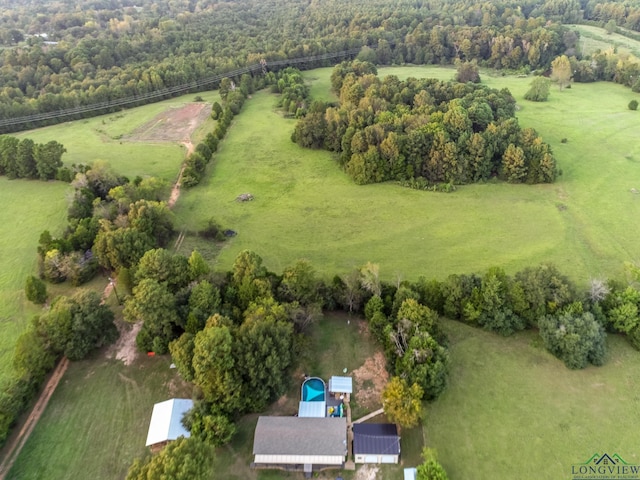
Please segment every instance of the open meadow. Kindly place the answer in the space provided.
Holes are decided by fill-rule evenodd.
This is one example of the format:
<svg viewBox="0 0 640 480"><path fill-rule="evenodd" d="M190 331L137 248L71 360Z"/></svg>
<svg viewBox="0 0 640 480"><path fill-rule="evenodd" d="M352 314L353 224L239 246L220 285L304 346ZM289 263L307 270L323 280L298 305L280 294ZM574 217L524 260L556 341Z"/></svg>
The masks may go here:
<svg viewBox="0 0 640 480"><path fill-rule="evenodd" d="M137 176L156 176L172 182L176 180L186 150L180 143L188 139L188 135L180 135L176 138L159 138L149 134L162 128L167 121L167 114L193 103L196 94L189 94L156 103L96 117L69 122L24 132L14 136L30 138L39 143L55 140L64 145L67 151L62 160L67 165L83 163L89 164L96 160L103 160L110 163L116 173L133 178ZM206 116L201 128L197 128L192 137L194 144L208 132L201 133L203 129L212 128L213 122ZM205 102L212 102L220 99L216 91L199 93Z"/></svg>
<svg viewBox="0 0 640 480"><path fill-rule="evenodd" d="M522 100L532 78L483 75L483 82L494 88L509 87L518 102L521 125L534 127L553 148L563 174L555 184L530 186L493 183L463 186L451 194L414 191L391 183L356 187L339 168L328 152L302 149L289 140L296 120L284 118L275 108L275 96L263 91L249 99L216 155L208 177L199 186L183 194L175 209L183 228L197 231L212 217L239 235L226 243L217 259L217 269L228 269L239 251L250 248L260 254L269 268L279 271L299 258L308 258L323 275L342 274L369 261L379 263L382 276L386 279L428 277L442 278L452 273L477 272L498 264L510 272L543 262L552 262L584 286L590 278L617 275L624 261L640 258L640 247L631 228L640 211L639 184L634 183L640 172L640 151L634 136L640 123L640 115L626 108L630 99L640 97L621 86L608 83L574 84L571 89L553 89L548 102L534 103ZM453 69L433 67L383 67L378 74L452 79ZM325 99L331 98L328 91L330 68L305 72L306 77L321 84ZM235 196L245 192L254 194L254 202L238 203Z"/></svg>
<svg viewBox="0 0 640 480"><path fill-rule="evenodd" d="M390 184L355 186L327 152L302 149L289 140L296 121L285 118L275 108L276 96L263 91L253 95L235 120L200 186L182 193L175 209L181 229L200 230L211 217L239 235L226 241L216 259L217 270L229 269L239 251L248 248L260 254L269 268L279 272L298 258L308 258L322 275L343 274L369 261L378 263L384 279L428 277L442 278L451 273L477 272L498 264L510 272L542 262L553 262L583 287L590 278L618 275L624 262L640 259L634 228L640 205L640 150L634 135L640 125L640 113L627 110L628 101L640 96L621 86L607 83L575 84L562 92L553 88L548 102L537 104L522 100L531 79L482 74L483 82L494 88L508 87L517 99L520 124L534 127L553 148L563 173L555 184L531 186L494 183L466 186L451 194L416 191ZM423 442L437 449L451 480L510 478L529 480L567 478L572 464L586 461L594 452L617 452L629 463L640 463L633 446L640 444L638 429L625 428L640 421L640 392L632 374L640 367L640 355L618 337L610 337L607 365L573 372L545 351L532 331L505 338L447 320L444 327L451 339L451 385L437 401L426 406L424 428L403 432L404 466L415 466ZM46 464L48 480L92 477L96 480L122 478L132 459L142 453L152 404L171 395L190 395L177 381L167 357L141 358L128 367L101 354L72 365L11 473L10 479L39 479ZM177 142L157 146L163 153L156 157L151 145L136 145L126 137L171 106L181 106L193 99L186 97L117 114L75 123L76 129L63 125L30 132L35 141L68 139L66 163L76 154L111 161L118 172L130 176L152 174L174 179L183 155ZM271 408L273 413L289 414L300 388L296 381L303 371L328 376L345 367L351 373L375 355L375 348L353 320L349 325L342 315L323 321L300 354L301 370L295 371L289 395ZM248 470L256 415L243 418L231 444L219 450L215 478L242 479L299 479L296 475ZM433 67L381 67L379 75L453 77L453 69ZM328 89L330 68L304 72L317 98L333 99ZM254 202L238 203L235 196L248 192L256 196ZM63 225L64 206L55 211L61 218L48 217L52 225ZM399 466L383 470L386 478L400 477ZM30 226L37 233L27 246L33 253L41 227ZM359 414L374 408L354 402ZM208 100L217 98L216 93L202 94ZM64 184L58 199L64 204Z"/></svg>
<svg viewBox="0 0 640 480"><path fill-rule="evenodd" d="M46 182L23 180L10 180L0 177L0 223L3 227L0 234L0 380L12 369L11 363L17 338L25 329L31 316L41 309L25 299L24 290L26 278L30 275L37 275L37 258L36 249L41 231L48 229L55 235L60 233L66 218L66 193L70 191L69 185L59 182Z"/></svg>
<svg viewBox="0 0 640 480"><path fill-rule="evenodd" d="M585 462L595 453L617 453L629 464L640 464L640 432L631 426L640 423L640 385L634 379L640 366L640 354L618 336L608 336L609 353L605 366L571 371L545 350L535 332L524 332L507 339L451 320L443 325L450 339L451 370L449 387L435 402L426 406L424 429L427 445L437 448L442 463L451 479L485 479L554 480L571 478L571 465Z"/></svg>

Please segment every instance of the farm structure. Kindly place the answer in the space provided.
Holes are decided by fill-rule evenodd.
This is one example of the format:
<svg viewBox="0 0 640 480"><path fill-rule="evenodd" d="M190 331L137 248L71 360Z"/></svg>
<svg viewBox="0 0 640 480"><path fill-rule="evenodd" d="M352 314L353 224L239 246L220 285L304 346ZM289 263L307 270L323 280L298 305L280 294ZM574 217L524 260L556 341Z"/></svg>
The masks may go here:
<svg viewBox="0 0 640 480"><path fill-rule="evenodd" d="M375 424L359 423L353 425L353 451L355 458L355 463L390 464L396 464L399 462L400 450L400 438L395 424Z"/></svg>
<svg viewBox="0 0 640 480"><path fill-rule="evenodd" d="M190 433L182 424L182 418L193 406L193 400L189 399L182 399L174 398L154 405L149 427L146 444L154 452L160 450L169 442L175 440L181 436L186 438L190 437Z"/></svg>

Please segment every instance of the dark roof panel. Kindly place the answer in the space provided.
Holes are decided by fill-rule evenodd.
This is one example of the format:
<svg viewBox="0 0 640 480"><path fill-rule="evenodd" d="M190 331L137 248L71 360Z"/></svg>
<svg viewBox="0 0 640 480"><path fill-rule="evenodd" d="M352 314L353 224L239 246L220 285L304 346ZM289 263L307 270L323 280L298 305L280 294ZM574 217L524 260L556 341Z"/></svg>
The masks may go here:
<svg viewBox="0 0 640 480"><path fill-rule="evenodd" d="M363 454L375 454L398 455L400 452L400 438L397 434L397 429L395 424L353 424L354 444L354 454L358 455Z"/></svg>

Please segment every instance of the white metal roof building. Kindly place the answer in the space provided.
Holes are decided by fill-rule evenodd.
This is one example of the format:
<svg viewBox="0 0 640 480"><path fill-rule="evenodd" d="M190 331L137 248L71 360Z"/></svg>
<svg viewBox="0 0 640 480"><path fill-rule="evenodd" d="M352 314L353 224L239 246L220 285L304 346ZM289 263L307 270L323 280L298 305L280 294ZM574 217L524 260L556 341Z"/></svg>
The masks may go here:
<svg viewBox="0 0 640 480"><path fill-rule="evenodd" d="M322 401L305 402L301 401L299 404L298 417L315 418L322 418L326 417L326 402Z"/></svg>
<svg viewBox="0 0 640 480"><path fill-rule="evenodd" d="M404 471L404 480L416 480L417 478L417 469L415 468L405 468Z"/></svg>
<svg viewBox="0 0 640 480"><path fill-rule="evenodd" d="M340 466L344 463L347 453L347 426L345 418L325 418L279 417L261 416L258 420L255 432L253 449L254 459L253 466L262 467L296 466L306 472L311 472L314 467Z"/></svg>
<svg viewBox="0 0 640 480"><path fill-rule="evenodd" d="M337 376L332 376L329 381L329 392L334 393L353 393L353 385L351 377Z"/></svg>
<svg viewBox="0 0 640 480"><path fill-rule="evenodd" d="M182 422L182 418L193 406L193 400L189 399L172 399L155 404L153 409L147 437L146 446L152 446L176 439L181 436L190 437L190 432L183 427Z"/></svg>

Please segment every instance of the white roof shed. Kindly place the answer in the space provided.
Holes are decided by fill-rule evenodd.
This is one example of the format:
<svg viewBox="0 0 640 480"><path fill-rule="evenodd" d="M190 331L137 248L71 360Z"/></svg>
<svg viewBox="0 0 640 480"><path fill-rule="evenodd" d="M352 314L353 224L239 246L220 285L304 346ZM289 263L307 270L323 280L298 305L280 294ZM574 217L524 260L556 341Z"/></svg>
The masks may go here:
<svg viewBox="0 0 640 480"><path fill-rule="evenodd" d="M193 406L193 400L189 399L178 399L176 398L155 404L153 409L146 442L146 446L149 446L176 439L182 435L186 438L190 437L190 432L183 427L182 422L182 418Z"/></svg>
<svg viewBox="0 0 640 480"><path fill-rule="evenodd" d="M404 471L404 480L416 480L417 478L417 469L415 468L405 468Z"/></svg>
<svg viewBox="0 0 640 480"><path fill-rule="evenodd" d="M329 381L329 392L334 393L353 393L353 385L351 377L337 376L332 376Z"/></svg>
<svg viewBox="0 0 640 480"><path fill-rule="evenodd" d="M298 416L305 418L322 418L326 417L326 402L322 401L323 402L312 401L314 402L303 402L299 402L299 407Z"/></svg>

